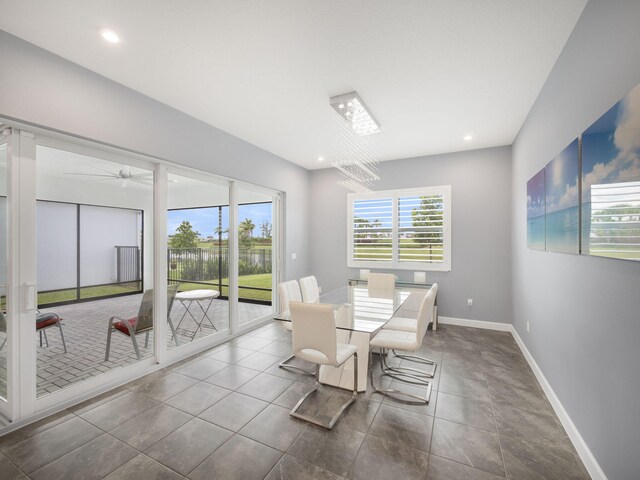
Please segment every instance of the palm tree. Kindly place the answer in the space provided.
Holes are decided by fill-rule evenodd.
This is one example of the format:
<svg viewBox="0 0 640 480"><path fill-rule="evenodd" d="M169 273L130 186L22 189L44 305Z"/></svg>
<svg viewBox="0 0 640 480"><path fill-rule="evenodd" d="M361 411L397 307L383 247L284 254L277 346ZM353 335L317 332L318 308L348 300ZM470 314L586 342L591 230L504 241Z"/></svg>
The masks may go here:
<svg viewBox="0 0 640 480"><path fill-rule="evenodd" d="M255 225L251 219L247 218L246 219L241 222L240 221L239 228L240 232L247 236L247 237L252 238L253 230L255 227Z"/></svg>

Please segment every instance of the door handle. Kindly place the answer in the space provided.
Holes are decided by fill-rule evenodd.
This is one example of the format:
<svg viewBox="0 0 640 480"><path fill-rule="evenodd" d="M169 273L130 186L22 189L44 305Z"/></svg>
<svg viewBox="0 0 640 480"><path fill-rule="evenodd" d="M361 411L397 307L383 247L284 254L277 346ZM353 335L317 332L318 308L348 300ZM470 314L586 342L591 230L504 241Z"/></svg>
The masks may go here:
<svg viewBox="0 0 640 480"><path fill-rule="evenodd" d="M27 283L24 285L25 299L25 311L32 311L36 310L37 306L36 295L36 285L32 283Z"/></svg>

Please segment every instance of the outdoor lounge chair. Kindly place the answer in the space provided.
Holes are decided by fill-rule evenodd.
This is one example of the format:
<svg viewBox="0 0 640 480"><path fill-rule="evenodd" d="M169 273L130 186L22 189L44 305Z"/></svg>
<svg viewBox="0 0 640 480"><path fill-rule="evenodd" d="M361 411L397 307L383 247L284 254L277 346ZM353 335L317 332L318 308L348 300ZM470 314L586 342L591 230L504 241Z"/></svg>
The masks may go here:
<svg viewBox="0 0 640 480"><path fill-rule="evenodd" d="M62 320L56 313L41 313L38 311L36 315L36 331L39 332L40 345L42 348L43 342L43 336L47 347L49 347L48 339L46 335L46 329L51 327L58 326L60 333L64 352L67 353L66 345L62 328ZM0 351L4 347L7 341L7 326L6 317L4 313L0 310L0 332L4 332L5 336L0 345Z"/></svg>
<svg viewBox="0 0 640 480"><path fill-rule="evenodd" d="M145 348L148 348L149 335L153 328L153 289L149 289L144 292L138 314L137 316L129 319L124 319L116 316L110 317L108 328L107 342L105 356L105 361L109 360L112 332L115 331L130 337L138 360L140 360L141 356L136 338L136 334L145 333ZM167 317L169 318L177 290L177 285L168 286L167 293ZM170 324L175 339L172 323Z"/></svg>

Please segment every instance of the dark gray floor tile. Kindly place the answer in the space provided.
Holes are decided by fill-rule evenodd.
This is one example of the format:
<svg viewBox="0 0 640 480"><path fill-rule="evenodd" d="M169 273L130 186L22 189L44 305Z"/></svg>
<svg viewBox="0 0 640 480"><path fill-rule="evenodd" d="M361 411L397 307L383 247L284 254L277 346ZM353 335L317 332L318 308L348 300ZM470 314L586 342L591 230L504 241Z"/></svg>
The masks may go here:
<svg viewBox="0 0 640 480"><path fill-rule="evenodd" d="M520 480L589 480L590 477L573 452L568 448L560 448L552 442L531 442L521 438L512 438L501 435L500 437L506 470L508 478Z"/></svg>
<svg viewBox="0 0 640 480"><path fill-rule="evenodd" d="M293 381L276 376L264 373L261 373L238 389L237 392L244 394L249 395L267 402L271 402L274 400L288 388L292 385Z"/></svg>
<svg viewBox="0 0 640 480"><path fill-rule="evenodd" d="M457 376L446 374L442 374L440 378L439 391L440 392L462 396L485 402L490 402L491 398L486 380L478 380L470 378Z"/></svg>
<svg viewBox="0 0 640 480"><path fill-rule="evenodd" d="M138 480L182 480L184 477L155 461L143 454L140 454L107 476L104 480L129 480L133 479Z"/></svg>
<svg viewBox="0 0 640 480"><path fill-rule="evenodd" d="M136 392L129 392L82 414L81 417L96 426L106 431L110 430L151 408L159 404L157 400L152 399Z"/></svg>
<svg viewBox="0 0 640 480"><path fill-rule="evenodd" d="M199 382L197 380L187 376L176 373L169 373L152 382L144 385L135 391L136 392L162 402Z"/></svg>
<svg viewBox="0 0 640 480"><path fill-rule="evenodd" d="M491 432L435 418L431 452L435 455L442 457L499 475L505 476L500 447L497 434Z"/></svg>
<svg viewBox="0 0 640 480"><path fill-rule="evenodd" d="M257 351L273 342L273 340L256 336L251 336L253 337L244 338L236 343L234 346L241 348Z"/></svg>
<svg viewBox="0 0 640 480"><path fill-rule="evenodd" d="M227 396L199 415L199 417L229 430L238 431L268 405L268 403L251 397L234 392Z"/></svg>
<svg viewBox="0 0 640 480"><path fill-rule="evenodd" d="M29 474L39 468L99 436L104 432L78 417L75 417L53 427L32 436L4 450L6 456L22 470Z"/></svg>
<svg viewBox="0 0 640 480"><path fill-rule="evenodd" d="M254 370L234 365L228 365L225 369L220 371L204 380L206 382L212 384L231 390L235 390L259 374L259 372Z"/></svg>
<svg viewBox="0 0 640 480"><path fill-rule="evenodd" d="M179 369L175 372L198 380L202 380L222 370L228 366L228 364L209 358L202 358Z"/></svg>
<svg viewBox="0 0 640 480"><path fill-rule="evenodd" d="M291 380L295 382L299 382L306 383L312 386L315 380L314 375L315 370L313 364L308 364L304 368L312 374L305 374L299 371L291 369L283 368L279 367L278 362L267 369L266 368L265 373L284 378ZM296 364L296 362L287 362L290 363Z"/></svg>
<svg viewBox="0 0 640 480"><path fill-rule="evenodd" d="M144 450L184 424L192 418L192 416L174 408L161 404L150 409L138 416L113 429L110 433L121 440L139 450Z"/></svg>
<svg viewBox="0 0 640 480"><path fill-rule="evenodd" d="M222 428L200 419L194 418L149 448L145 453L159 462L184 475L189 473L232 436L233 432Z"/></svg>
<svg viewBox="0 0 640 480"><path fill-rule="evenodd" d="M445 360L441 368L441 373L450 375L458 377L468 378L479 381L486 381L486 377L484 372L477 364L466 366L468 365L461 365L453 362L449 362Z"/></svg>
<svg viewBox="0 0 640 480"><path fill-rule="evenodd" d="M168 400L164 402L165 404L181 410L192 415L198 415L208 408L213 405L232 392L231 391L221 387L204 382L201 382L172 397Z"/></svg>
<svg viewBox="0 0 640 480"><path fill-rule="evenodd" d="M379 409L381 404L377 402L374 402L362 396L358 396L355 401L342 415L339 420L339 421L344 427L349 428L365 433L368 431Z"/></svg>
<svg viewBox="0 0 640 480"><path fill-rule="evenodd" d="M19 470L17 466L12 463L4 454L0 453L0 471L2 475L2 480L28 480L28 477L24 473Z"/></svg>
<svg viewBox="0 0 640 480"><path fill-rule="evenodd" d="M290 416L288 409L273 404L268 406L239 431L240 434L282 451L286 452L288 449L306 427L307 424Z"/></svg>
<svg viewBox="0 0 640 480"><path fill-rule="evenodd" d="M496 424L491 403L478 401L465 397L439 392L438 397L438 402L435 417L444 419L494 432L497 432Z"/></svg>
<svg viewBox="0 0 640 480"><path fill-rule="evenodd" d="M346 476L350 466L355 458L365 436L362 432L358 432L347 427L343 427L339 421L332 431L311 425L302 433L291 447L288 453L296 457L342 476Z"/></svg>
<svg viewBox="0 0 640 480"><path fill-rule="evenodd" d="M370 435L367 435L348 473L348 478L362 480L387 480L391 478L396 478L406 480L423 480L427 469L429 455L425 452Z"/></svg>
<svg viewBox="0 0 640 480"><path fill-rule="evenodd" d="M282 456L282 452L242 436L235 435L219 448L189 475L190 480L209 480L213 478L218 478L228 480L262 480L269 472Z"/></svg>
<svg viewBox="0 0 640 480"><path fill-rule="evenodd" d="M75 418L74 414L67 410L62 411L44 418L0 437L0 451L4 451L5 449L13 446L31 436L35 435L53 427L70 419Z"/></svg>
<svg viewBox="0 0 640 480"><path fill-rule="evenodd" d="M291 355L292 351L291 345L286 342L276 341L260 349L261 352L279 356L281 357Z"/></svg>
<svg viewBox="0 0 640 480"><path fill-rule="evenodd" d="M289 334L290 333L281 326L278 328L270 328L266 330L256 333L255 337L268 339L272 341L276 341Z"/></svg>
<svg viewBox="0 0 640 480"><path fill-rule="evenodd" d="M227 363L231 363L234 364L243 358L254 353L254 350L245 349L232 346L229 346L228 348L218 351L212 354L207 355L207 358L209 358Z"/></svg>
<svg viewBox="0 0 640 480"><path fill-rule="evenodd" d="M544 415L525 410L516 409L500 404L495 404L494 406L498 431L501 435L507 435L514 437L525 439L536 439L536 441L542 441L546 440L557 443L568 444L569 440L566 434L555 417L551 415Z"/></svg>
<svg viewBox="0 0 640 480"><path fill-rule="evenodd" d="M292 409L303 396L314 387L308 383L300 382L295 382L273 401L274 404L290 409Z"/></svg>
<svg viewBox="0 0 640 480"><path fill-rule="evenodd" d="M250 368L254 370L263 371L267 369L273 365L280 362L283 357L261 352L256 352L236 362L235 364L246 368Z"/></svg>
<svg viewBox="0 0 640 480"><path fill-rule="evenodd" d="M459 463L434 455L430 455L429 459L429 463L426 480L500 480L505 478L500 476Z"/></svg>
<svg viewBox="0 0 640 480"><path fill-rule="evenodd" d="M35 471L29 476L34 480L97 480L103 477L135 457L138 452L134 449L108 434L104 434Z"/></svg>
<svg viewBox="0 0 640 480"><path fill-rule="evenodd" d="M414 448L425 452L429 452L433 423L433 417L382 404L378 411L369 430L369 435L373 435L379 438L384 439L408 448Z"/></svg>
<svg viewBox="0 0 640 480"><path fill-rule="evenodd" d="M529 370L510 368L506 367L491 366L483 369L489 386L497 382L519 388L528 389L537 392L543 392L534 374Z"/></svg>
<svg viewBox="0 0 640 480"><path fill-rule="evenodd" d="M493 402L524 410L528 410L542 414L555 415L551 405L542 391L534 391L507 385L497 381L493 381L490 386L489 389Z"/></svg>
<svg viewBox="0 0 640 480"><path fill-rule="evenodd" d="M101 405L121 396L131 392L130 390L124 387L118 387L78 404L68 408L68 410L76 415L81 415L96 407Z"/></svg>
<svg viewBox="0 0 640 480"><path fill-rule="evenodd" d="M344 480L344 477L335 474L310 463L301 460L291 455L284 455L267 476L264 480Z"/></svg>

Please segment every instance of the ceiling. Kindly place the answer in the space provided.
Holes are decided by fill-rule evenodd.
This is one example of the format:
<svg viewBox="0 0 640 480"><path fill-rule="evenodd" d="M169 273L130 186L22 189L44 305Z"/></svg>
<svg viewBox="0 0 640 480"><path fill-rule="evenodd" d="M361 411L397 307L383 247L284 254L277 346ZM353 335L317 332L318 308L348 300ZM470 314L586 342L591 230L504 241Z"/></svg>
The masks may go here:
<svg viewBox="0 0 640 480"><path fill-rule="evenodd" d="M329 97L356 90L382 126L382 133L376 134L374 156L378 161L511 144L535 100L584 7L586 0L448 0L270 0L192 0L186 3L173 0L100 1L90 0L0 0L0 28L306 168L325 168L342 153L336 137L338 116L329 104ZM98 33L104 27L113 29L122 39L118 45L107 44ZM462 138L472 134L471 142Z"/></svg>

